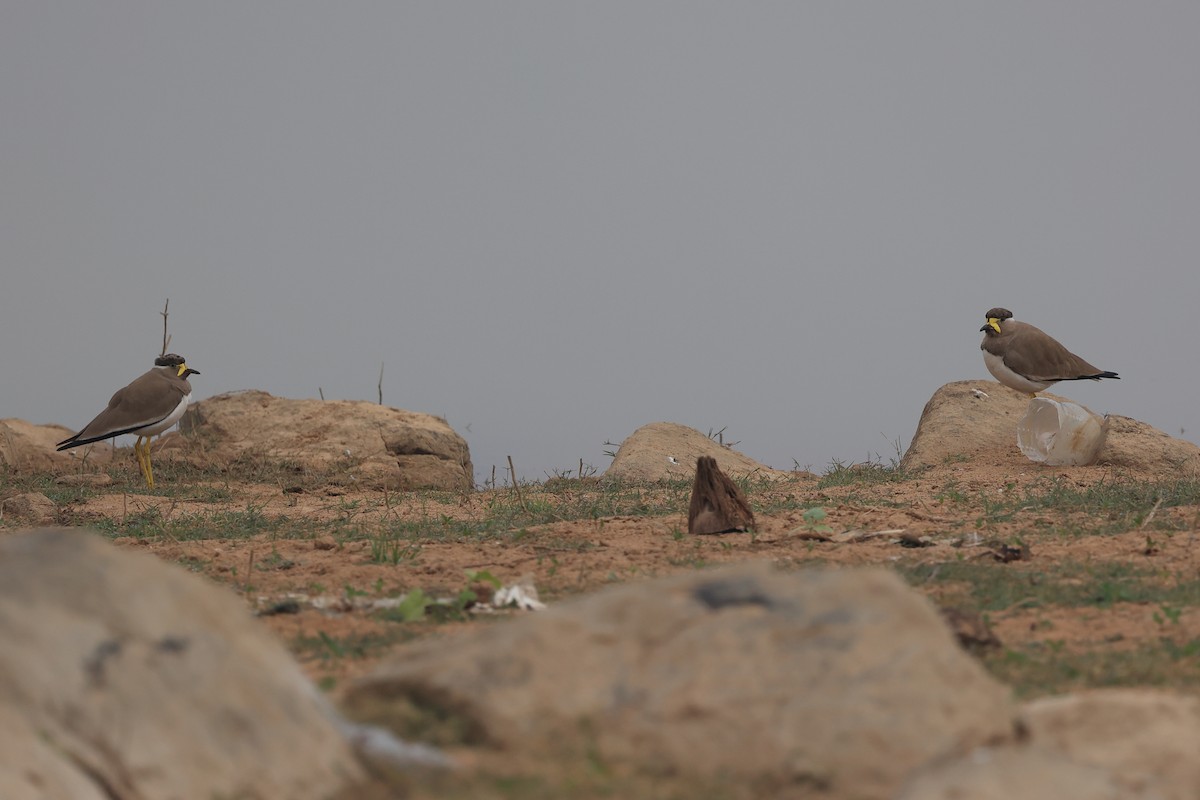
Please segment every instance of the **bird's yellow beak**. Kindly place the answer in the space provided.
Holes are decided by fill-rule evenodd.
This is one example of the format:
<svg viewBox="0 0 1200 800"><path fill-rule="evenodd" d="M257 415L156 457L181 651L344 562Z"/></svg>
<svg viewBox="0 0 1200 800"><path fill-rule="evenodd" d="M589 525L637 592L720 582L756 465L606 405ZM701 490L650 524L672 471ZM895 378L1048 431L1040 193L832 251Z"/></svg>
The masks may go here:
<svg viewBox="0 0 1200 800"><path fill-rule="evenodd" d="M997 334L1001 334L1001 329L1000 324L1001 320L999 318L991 317L987 319L987 326L993 328Z"/></svg>

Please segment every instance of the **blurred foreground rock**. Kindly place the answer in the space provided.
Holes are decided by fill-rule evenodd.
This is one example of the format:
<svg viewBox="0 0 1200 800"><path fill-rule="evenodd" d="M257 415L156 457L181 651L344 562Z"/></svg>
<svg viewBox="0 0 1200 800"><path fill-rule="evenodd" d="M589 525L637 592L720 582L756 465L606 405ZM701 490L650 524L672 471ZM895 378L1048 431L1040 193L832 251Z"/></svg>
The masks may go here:
<svg viewBox="0 0 1200 800"><path fill-rule="evenodd" d="M770 468L728 447L692 428L677 423L655 422L640 427L623 441L612 463L604 473L602 478L638 482L649 482L669 480L691 481L694 475L697 459L703 456L714 458L722 471L734 479L750 475L757 477L783 477L795 474Z"/></svg>
<svg viewBox="0 0 1200 800"><path fill-rule="evenodd" d="M119 550L91 533L51 529L0 538L0 753L0 797L10 800L105 800L143 798L325 798L362 772L325 701L278 642L251 619L244 605L232 594L153 557Z"/></svg>
<svg viewBox="0 0 1200 800"><path fill-rule="evenodd" d="M893 574L881 570L781 573L753 564L616 587L536 614L448 640L424 641L404 647L377 672L351 687L344 705L351 716L390 727L402 736L545 754L593 750L602 761L633 765L649 772L754 783L768 796L887 798L909 772L930 759L947 758L980 744L1012 737L1015 711L1009 692L960 649L932 606Z"/></svg>
<svg viewBox="0 0 1200 800"><path fill-rule="evenodd" d="M907 470L944 466L958 461L995 463L1009 460L1035 469L1037 465L1020 454L1016 441L1017 423L1025 413L1030 398L993 380L952 382L938 389L925 406L911 444L901 460L901 467ZM1127 417L1111 415L1107 418L1107 438L1096 465L1115 467L1133 476L1149 479L1165 479L1200 472L1200 447L1169 435L1149 425ZM1050 393L1039 395L1062 401L1067 399Z"/></svg>
<svg viewBox="0 0 1200 800"><path fill-rule="evenodd" d="M932 764L914 774L897 800L1007 800L1015 797L1024 800L1192 800L1200 795L1200 766L1194 757L1200 745L1200 699L1145 689L1109 689L1041 699L1026 704L1021 714L1028 741L998 748L984 747L951 762Z"/></svg>
<svg viewBox="0 0 1200 800"><path fill-rule="evenodd" d="M275 397L263 391L247 391L212 396L190 406L180 423L180 431L198 440L209 458L228 462L247 455L288 462L302 468L324 470L344 464L359 485L377 488L471 490L475 482L467 443L442 418L362 401L295 400Z"/></svg>

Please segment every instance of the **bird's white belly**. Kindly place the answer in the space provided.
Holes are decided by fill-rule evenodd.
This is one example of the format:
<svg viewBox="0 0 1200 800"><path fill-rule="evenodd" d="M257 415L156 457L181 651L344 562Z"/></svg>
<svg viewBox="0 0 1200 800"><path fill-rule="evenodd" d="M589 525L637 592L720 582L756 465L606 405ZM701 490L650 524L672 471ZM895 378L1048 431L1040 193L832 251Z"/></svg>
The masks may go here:
<svg viewBox="0 0 1200 800"><path fill-rule="evenodd" d="M191 398L190 393L182 397L175 409L165 418L161 421L136 432L138 436L150 436L158 434L166 430L176 423L183 415L186 410Z"/></svg>
<svg viewBox="0 0 1200 800"><path fill-rule="evenodd" d="M1052 382L1038 381L1033 381L1018 374L1006 366L1001 357L983 350L983 359L988 370L1000 383L1016 390L1028 393L1035 393L1049 387Z"/></svg>

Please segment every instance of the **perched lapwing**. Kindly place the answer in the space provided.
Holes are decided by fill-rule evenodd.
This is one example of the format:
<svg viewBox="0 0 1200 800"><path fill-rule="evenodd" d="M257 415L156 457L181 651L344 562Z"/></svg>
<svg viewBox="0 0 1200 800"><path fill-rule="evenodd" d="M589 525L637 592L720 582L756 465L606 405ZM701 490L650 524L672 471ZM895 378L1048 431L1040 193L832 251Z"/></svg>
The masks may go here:
<svg viewBox="0 0 1200 800"><path fill-rule="evenodd" d="M139 466L149 488L155 488L150 456L150 438L168 429L182 417L190 401L192 390L187 378L190 374L201 374L187 366L183 357L175 354L166 354L155 359L156 366L113 395L106 408L78 433L58 443L59 451L127 434L138 436L134 447Z"/></svg>
<svg viewBox="0 0 1200 800"><path fill-rule="evenodd" d="M1056 340L1035 326L1012 319L1012 312L1003 308L993 308L986 313L987 322L980 330L985 333L981 346L986 367L999 382L1011 388L1033 395L1058 381L1109 378L1120 379L1116 372L1102 371L1068 350Z"/></svg>

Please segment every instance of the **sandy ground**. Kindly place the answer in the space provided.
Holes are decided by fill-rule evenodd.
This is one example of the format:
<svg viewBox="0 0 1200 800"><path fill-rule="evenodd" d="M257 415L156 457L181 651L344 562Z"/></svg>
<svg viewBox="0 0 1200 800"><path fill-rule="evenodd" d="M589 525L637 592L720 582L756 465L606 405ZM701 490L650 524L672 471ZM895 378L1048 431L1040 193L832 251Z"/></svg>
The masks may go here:
<svg viewBox="0 0 1200 800"><path fill-rule="evenodd" d="M486 601L493 587L485 580L471 580L470 572L485 571L503 583L531 582L548 604L607 585L731 562L767 559L788 570L808 566L914 565L971 560L997 564L997 547L1018 540L1029 547L1023 569L1068 561L1148 564L1165 575L1197 572L1196 536L1200 529L1200 506L1157 509L1157 526L1106 535L1062 535L1063 514L1022 508L996 522L987 508L1052 479L1076 488L1119 478L1101 469L1051 470L1031 467L1015 475L1009 466L961 466L898 482L867 482L824 488L809 474L751 488L750 501L759 510L757 532L695 537L686 534L687 491L643 489L646 501L678 506L672 513L555 520L544 524L462 533L457 523L497 519L498 509L572 507L602 491L594 482L562 482L551 492L528 486L520 499L509 489L459 494L360 492L332 486L297 492L263 484L214 483L221 501L187 500L115 491L68 504L61 514L71 525L108 520L119 524L115 543L181 564L237 591L256 612L279 610L261 617L296 655L310 675L335 693L415 636L449 636L504 615L449 612L413 622L401 622L370 606L416 589L451 602L469 588ZM994 632L1008 648L1052 634L1058 647L1130 647L1163 636L1155 605L1118 604L1102 609L1011 608L988 615ZM1184 608L1170 633L1181 640L1200 636L1200 614ZM933 581L919 588L941 605L954 605L959 591L952 583ZM205 539L179 539L167 523L187 520L190 531L202 517L213 520ZM156 519L165 526L157 534L118 535L137 519ZM257 534L225 524L222 513L242 520L249 514L267 522ZM802 515L812 506L825 509L828 531L813 532ZM1093 516L1077 520L1082 530L1104 521ZM1040 533L1056 523L1058 532Z"/></svg>

